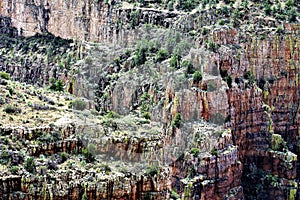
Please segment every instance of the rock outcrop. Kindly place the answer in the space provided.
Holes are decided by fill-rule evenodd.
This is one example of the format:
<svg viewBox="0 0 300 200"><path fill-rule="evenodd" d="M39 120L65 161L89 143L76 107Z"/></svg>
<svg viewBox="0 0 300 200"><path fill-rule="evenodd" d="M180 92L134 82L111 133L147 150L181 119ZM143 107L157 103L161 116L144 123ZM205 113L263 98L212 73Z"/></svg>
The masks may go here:
<svg viewBox="0 0 300 200"><path fill-rule="evenodd" d="M217 5L204 5L189 12L180 10L177 4L170 6L170 11L165 10L159 3L148 7L120 1L19 1L0 1L0 23L1 43L0 69L10 73L12 79L55 88L61 80L65 85L64 90L87 99L89 104L85 108L95 108L97 115L92 116L93 125L86 125L87 114L79 111L74 114L83 121L71 127L65 125L58 141L44 141L35 129L0 128L3 165L0 194L5 198L16 199L29 198L42 199L74 199L84 197L91 199L199 199L203 200L216 199L240 200L245 199L296 199L300 198L299 179L299 127L300 123L299 48L299 25L285 22L297 22L297 15L285 16L279 6L272 4L275 12L255 6L259 1L228 6L223 1ZM24 163L24 157L15 152L10 142L15 137L25 142L20 147L26 147L26 157L34 156L37 160L35 170L25 169L12 173L4 166L11 166L10 161L19 166ZM150 168L133 165L123 166L118 160L134 162L146 161ZM5 87L6 96L9 101L17 98L10 87ZM69 160L62 162L62 152L71 154ZM101 152L95 158L88 152L93 150ZM286 2L284 7L293 11L293 4ZM51 108L35 104L32 109ZM54 135L48 126L43 132ZM20 118L4 115L4 120ZM61 162L58 168L50 159ZM32 36L37 33L41 34L24 40L23 36ZM270 17L262 17L258 10ZM122 166L129 169L119 171ZM48 44L44 39L52 39ZM94 144L94 148L89 148L89 144ZM43 168L47 159L47 169ZM75 39L83 42L64 39ZM5 80L2 85L9 84ZM41 97L44 102L51 103Z"/></svg>

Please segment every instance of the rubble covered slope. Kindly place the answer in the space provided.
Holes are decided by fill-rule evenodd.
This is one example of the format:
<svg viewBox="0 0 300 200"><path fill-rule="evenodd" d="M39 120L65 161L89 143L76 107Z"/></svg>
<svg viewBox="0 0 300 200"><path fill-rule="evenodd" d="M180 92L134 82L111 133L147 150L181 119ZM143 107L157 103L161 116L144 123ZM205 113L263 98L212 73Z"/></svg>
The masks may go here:
<svg viewBox="0 0 300 200"><path fill-rule="evenodd" d="M175 0L155 1L92 1L88 0L72 1L0 1L0 195L1 199L198 199L204 200L281 199L300 199L299 178L299 116L300 112L299 59L299 19L300 4L299 0L277 1L270 0L262 1Z"/></svg>

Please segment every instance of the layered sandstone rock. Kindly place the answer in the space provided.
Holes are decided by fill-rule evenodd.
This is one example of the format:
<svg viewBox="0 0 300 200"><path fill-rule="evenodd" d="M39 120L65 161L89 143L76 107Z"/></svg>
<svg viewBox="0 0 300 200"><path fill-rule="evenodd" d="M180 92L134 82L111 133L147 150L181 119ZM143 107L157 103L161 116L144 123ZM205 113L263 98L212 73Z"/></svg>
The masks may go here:
<svg viewBox="0 0 300 200"><path fill-rule="evenodd" d="M190 142L195 146L186 145L187 149L179 152L184 154L183 161L179 155L165 160L172 160L169 172L153 179L142 176L137 178L133 176L127 179L122 175L105 179L105 189L93 183L85 185L76 181L67 187L64 183L71 181L71 177L54 180L55 189L50 185L40 185L36 188L29 190L37 180L23 180L23 191L27 192L28 197L44 198L38 195L38 188L47 188L45 193L50 199L55 191L67 192L54 197L71 199L82 195L85 191L90 199L112 198L137 199L146 197L146 191L156 199L169 199L170 184L185 199L243 199L245 194L247 198L272 199L297 199L299 195L298 183L299 127L299 25L284 24L284 34L274 34L273 28L278 26L277 21L256 16L248 10L240 20L249 20L253 23L245 30L224 26L214 27L211 33L205 36L195 34L197 43L185 58L190 60L203 74L203 80L197 83L193 81L191 76L184 77L184 69L175 70L169 68L169 60L156 64L150 60L147 64L133 68L130 64L134 58L127 57L119 66L109 63L114 57L110 50L123 46L130 46L139 39L148 37L147 30L141 29L141 24L150 24L176 28L186 32L214 24L224 16L212 10L206 9L189 14L152 9L127 7L119 2L107 2L81 1L77 2L61 1L32 1L31 3L19 1L2 1L0 5L0 13L10 18L1 18L0 24L1 32L15 35L16 31L11 26L17 27L19 34L26 36L49 32L60 37L91 41L112 42L114 47L100 47L96 55L87 51L95 52L90 44L79 46L78 55L81 59L88 54L92 57L91 63L87 61L78 62L75 69L83 71L77 76L68 76L68 71L60 72L60 77L71 84L72 93L95 101L95 107L101 111L113 110L121 114L128 114L132 112L138 112L142 104L141 96L147 92L153 100L149 112L153 121L160 122L163 130L157 131L158 135L147 137L147 130L145 135L126 135L126 131L116 132L114 125L105 131L95 128L89 138L83 138L83 142L92 142L98 144L98 148L105 152L112 152L121 157L134 160L137 153L147 152L151 155L144 154L148 159L163 144L167 153L171 150L172 145L176 144L174 150ZM191 121L203 126L202 119L215 123L222 123L233 132L218 136L215 144L209 148L193 138L197 134L190 128L186 128ZM40 79L45 84L48 71L41 66L25 72L23 68L6 63L9 57L3 61L2 69L10 72L18 79L24 75L26 80L34 77L34 81ZM31 154L52 153L76 149L79 145L76 140L60 143L61 147L51 143L38 148ZM81 180L86 175L94 174L80 169L73 172ZM175 128L174 121L178 112L185 123ZM206 154L192 155L190 148L206 149ZM210 126L200 130L204 138L209 138ZM5 177L2 181L5 189L12 183ZM11 176L11 181L16 181L17 188L13 189L19 190L19 179ZM78 128L85 133L91 127ZM13 190L7 189L6 194L13 195L19 194L8 194ZM66 176L64 171L60 173L62 177ZM203 140L211 144L213 140ZM212 49L209 44L215 44Z"/></svg>

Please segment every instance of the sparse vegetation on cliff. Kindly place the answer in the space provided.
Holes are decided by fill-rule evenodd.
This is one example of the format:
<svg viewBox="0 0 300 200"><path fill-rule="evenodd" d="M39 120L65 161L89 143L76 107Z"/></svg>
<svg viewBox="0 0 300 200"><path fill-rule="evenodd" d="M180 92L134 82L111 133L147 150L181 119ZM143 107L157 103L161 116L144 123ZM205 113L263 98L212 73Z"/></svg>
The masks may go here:
<svg viewBox="0 0 300 200"><path fill-rule="evenodd" d="M239 1L227 0L156 0L102 1L94 0L79 4L74 1L64 1L49 5L24 4L20 2L11 8L10 1L3 1L0 19L0 139L0 181L5 191L4 198L37 198L62 199L71 194L82 199L96 198L95 194L113 199L125 198L136 199L207 199L296 199L299 192L298 184L299 114L299 46L299 0L260 1L244 0ZM28 37L23 37L36 32L45 34ZM77 40L69 40L57 37L59 35ZM20 17L28 20L17 24ZM21 5L24 12L16 13ZM57 21L57 13L64 13Z"/></svg>
<svg viewBox="0 0 300 200"><path fill-rule="evenodd" d="M8 73L4 72L1 72L0 70L0 78L7 79L5 80L10 80L10 75Z"/></svg>
<svg viewBox="0 0 300 200"><path fill-rule="evenodd" d="M202 81L203 77L202 78L202 73L199 71L195 71L193 74L193 81L196 83L200 83L198 82Z"/></svg>
<svg viewBox="0 0 300 200"><path fill-rule="evenodd" d="M72 107L73 109L82 111L83 110L86 108L87 104L84 100L80 99L76 99L72 101L71 101L69 105L69 107Z"/></svg>
<svg viewBox="0 0 300 200"><path fill-rule="evenodd" d="M54 78L50 78L50 85L51 83L50 88L52 90L61 92L64 91L64 84L62 80L60 79L55 81L55 80Z"/></svg>
<svg viewBox="0 0 300 200"><path fill-rule="evenodd" d="M174 118L171 123L172 125L173 126L177 128L179 128L182 122L181 114L180 113L176 113L174 117Z"/></svg>
<svg viewBox="0 0 300 200"><path fill-rule="evenodd" d="M35 161L33 157L28 157L25 162L24 167L28 172L33 173L36 171L36 165Z"/></svg>

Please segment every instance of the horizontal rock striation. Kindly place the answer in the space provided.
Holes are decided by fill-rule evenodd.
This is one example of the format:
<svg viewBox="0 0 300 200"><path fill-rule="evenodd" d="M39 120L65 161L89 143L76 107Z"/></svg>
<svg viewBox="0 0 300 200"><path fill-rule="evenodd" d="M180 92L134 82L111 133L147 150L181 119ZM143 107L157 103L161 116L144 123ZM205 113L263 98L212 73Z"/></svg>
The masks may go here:
<svg viewBox="0 0 300 200"><path fill-rule="evenodd" d="M41 61L39 56L34 57L39 61L32 62L30 58L13 63L7 63L8 60L18 60L13 58L15 47L7 54L6 50L1 51L0 63L1 69L9 72L16 80L37 82L44 86L48 84L50 77L60 78L68 85L67 90L79 96L83 96L94 101L96 109L102 113L113 111L127 116L131 112L150 119L152 127L138 126L139 130L143 129L143 133L127 127L112 120L106 121L108 127L77 127L77 131L85 135L81 138L84 145L94 142L99 150L126 159L136 161L137 155L141 154L147 158L157 158L155 154L165 145L165 152L175 151L185 144L187 148L179 155L167 157L173 161L153 176L144 175L111 173L108 169L102 166L103 176L98 177L96 172L83 169L75 169L71 172L59 171L59 176L50 175L31 179L26 175L1 179L2 191L9 198L43 198L72 199L86 195L91 199L141 199L145 198L164 199L170 198L170 191L176 192L184 199L299 199L299 116L300 112L299 93L299 25L283 23L282 31L275 33L274 27L281 25L278 21L251 14L251 8L244 10L240 18L233 22L233 26L219 26L207 34L198 34L203 27L213 25L225 16L214 8L189 13L176 11L168 12L162 9L133 7L125 2L67 1L0 1L0 12L4 17L0 17L0 33L12 36L16 35L31 36L37 33L50 34L64 38L110 43L99 48L88 42L84 45L71 44L71 41L66 41L66 48L55 52L56 60L51 61L57 65L48 65L48 57ZM138 53L122 54L120 48L132 47L138 40L148 38L154 33L162 38L167 37L149 28L150 24L164 29L170 27L193 35L193 46L183 59L188 59L203 76L201 80L195 81L193 75L187 73L185 68L170 68L171 58L167 57L163 62L158 62L147 53L144 63L134 67ZM61 142L29 147L29 155L53 154L81 150L83 145L75 138L68 139L68 131ZM221 125L231 130L214 137L209 125L199 129L200 135L193 128L187 127L190 123L204 124L202 120ZM36 132L29 131L1 129L1 134L12 139L12 135L27 140L35 138ZM154 122L160 124L155 136L150 134ZM30 49L46 54L46 50L34 44ZM115 50L122 55L117 60L111 50ZM3 49L10 46L9 41L2 45ZM248 19L252 24L240 25ZM66 62L68 57L72 60L72 64ZM39 183L38 187L33 188L34 183ZM36 67L36 62L44 63ZM59 42L52 37L54 44ZM20 42L20 49L25 49ZM42 187L44 194L39 194ZM207 148L206 143L213 144ZM16 158L17 162L23 158Z"/></svg>

